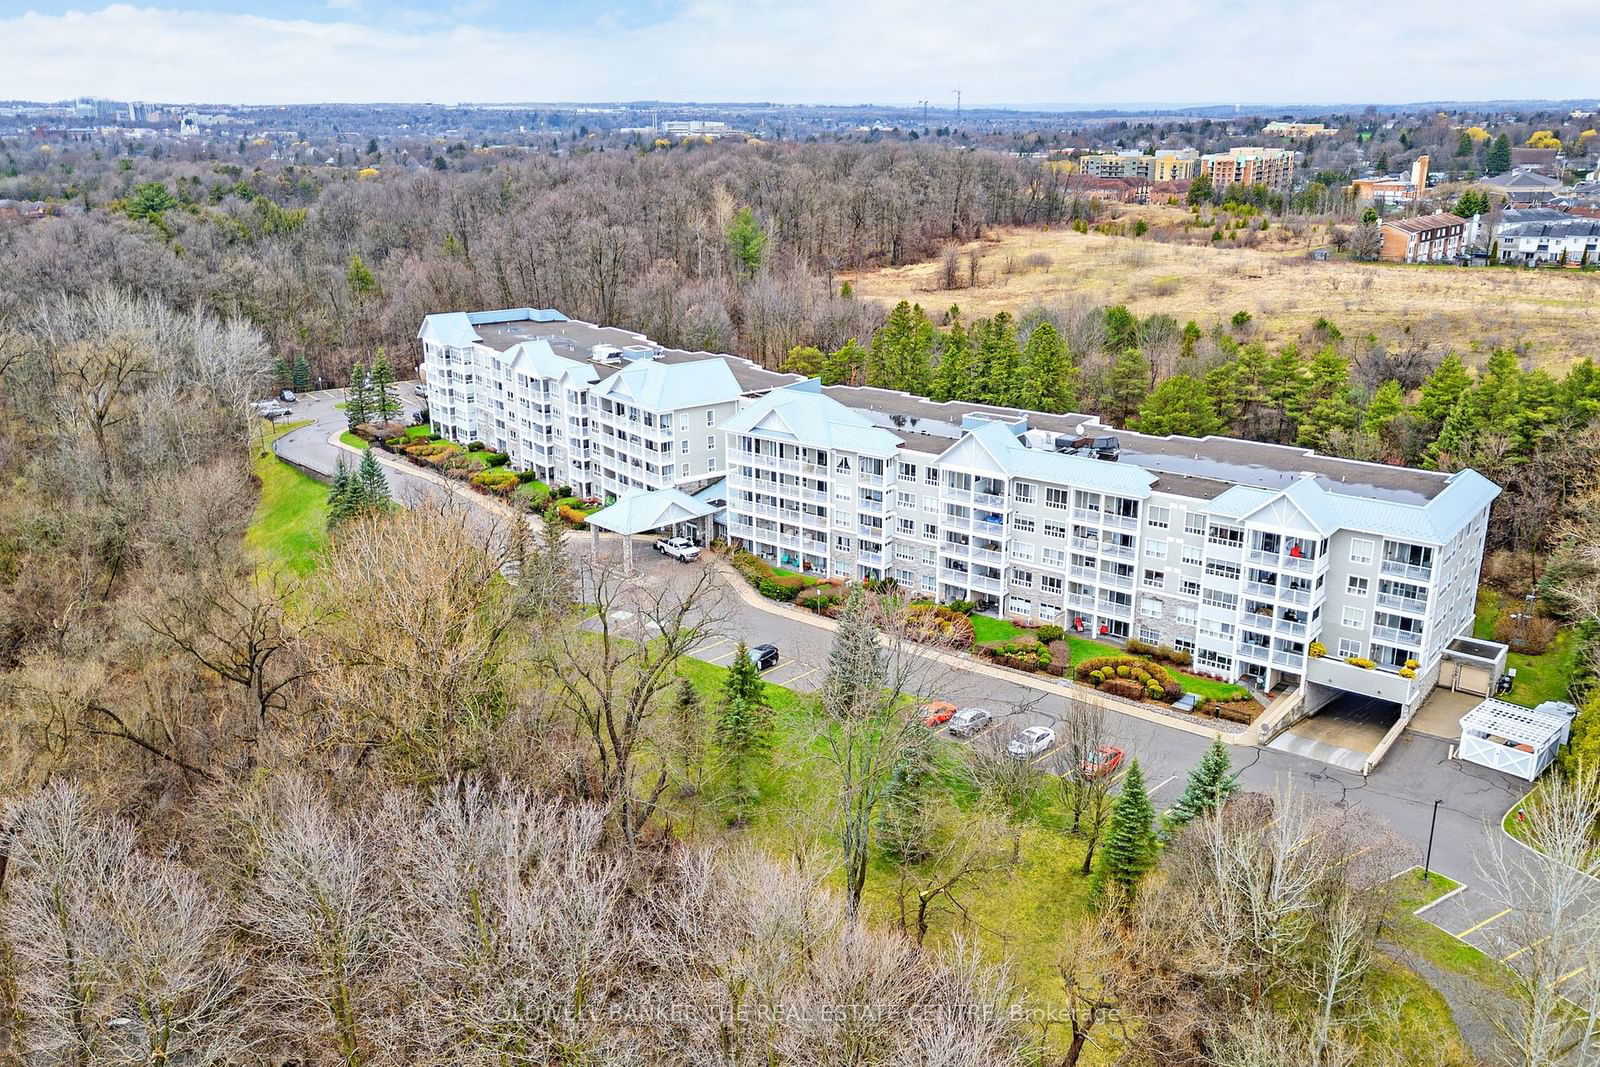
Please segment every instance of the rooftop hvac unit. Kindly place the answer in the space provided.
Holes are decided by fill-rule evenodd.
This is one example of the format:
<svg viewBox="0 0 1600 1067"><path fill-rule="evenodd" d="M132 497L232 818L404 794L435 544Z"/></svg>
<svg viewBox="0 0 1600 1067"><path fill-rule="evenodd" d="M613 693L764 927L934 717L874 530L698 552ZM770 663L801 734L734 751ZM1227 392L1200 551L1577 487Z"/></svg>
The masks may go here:
<svg viewBox="0 0 1600 1067"><path fill-rule="evenodd" d="M611 345L600 344L592 347L590 361L604 365L616 365L620 363L622 358L622 349Z"/></svg>
<svg viewBox="0 0 1600 1067"><path fill-rule="evenodd" d="M1088 456L1104 460L1113 461L1117 460L1120 454L1120 443L1117 437L1110 435L1072 437L1061 435L1056 438L1055 448L1057 452Z"/></svg>
<svg viewBox="0 0 1600 1067"><path fill-rule="evenodd" d="M635 344L626 346L620 349L621 357L631 362L637 360L654 358L657 354L657 350L653 347L648 345Z"/></svg>

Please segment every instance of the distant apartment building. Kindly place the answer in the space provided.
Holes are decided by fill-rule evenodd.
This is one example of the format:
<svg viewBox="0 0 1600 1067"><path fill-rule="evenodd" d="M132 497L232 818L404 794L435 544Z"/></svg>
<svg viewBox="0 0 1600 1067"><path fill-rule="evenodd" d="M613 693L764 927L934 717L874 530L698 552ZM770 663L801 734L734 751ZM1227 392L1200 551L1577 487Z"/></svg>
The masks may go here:
<svg viewBox="0 0 1600 1067"><path fill-rule="evenodd" d="M1467 220L1449 213L1436 213L1428 215L1382 221L1380 258L1385 261L1409 263L1433 263L1450 261L1466 249Z"/></svg>
<svg viewBox="0 0 1600 1067"><path fill-rule="evenodd" d="M1500 490L1473 470L1447 474L1325 457L1304 449L1223 438L1154 437L1110 428L1091 415L1039 413L964 402L942 403L876 388L836 386L765 370L737 357L663 349L636 333L570 321L554 310L526 309L429 315L420 328L432 425L454 441L480 440L509 454L512 465L590 496L618 496L630 489L678 489L726 502L714 528L736 545L781 566L824 578L891 579L916 596L974 602L982 612L1114 641L1135 638L1192 653L1197 669L1267 689L1285 685L1367 694L1412 710L1431 687L1450 644L1470 629L1490 505Z"/></svg>
<svg viewBox="0 0 1600 1067"><path fill-rule="evenodd" d="M1079 158L1078 163L1082 173L1089 177L1122 179L1129 178L1145 179L1150 182L1166 182L1192 179L1197 172L1199 155L1195 149L1163 150L1150 154L1134 151L1088 154Z"/></svg>
<svg viewBox="0 0 1600 1067"><path fill-rule="evenodd" d="M1199 173L1210 178L1214 188L1221 189L1233 184L1260 185L1279 191L1288 191L1292 188L1294 172L1294 152L1284 149L1253 147L1236 147L1227 152L1207 154L1199 158Z"/></svg>
<svg viewBox="0 0 1600 1067"><path fill-rule="evenodd" d="M1422 155L1415 159L1407 174L1393 174L1376 177L1358 178L1351 183L1351 191L1358 202L1375 204L1380 210L1386 205L1410 203L1427 188L1430 161L1428 155Z"/></svg>
<svg viewBox="0 0 1600 1067"><path fill-rule="evenodd" d="M1548 208L1503 211L1491 239L1492 254L1497 262L1531 266L1548 263L1586 265L1600 263L1600 219L1573 215Z"/></svg>
<svg viewBox="0 0 1600 1067"><path fill-rule="evenodd" d="M1313 122L1272 121L1263 126L1262 133L1267 136L1276 136L1288 138L1312 137L1336 133L1338 129L1327 127L1324 123Z"/></svg>

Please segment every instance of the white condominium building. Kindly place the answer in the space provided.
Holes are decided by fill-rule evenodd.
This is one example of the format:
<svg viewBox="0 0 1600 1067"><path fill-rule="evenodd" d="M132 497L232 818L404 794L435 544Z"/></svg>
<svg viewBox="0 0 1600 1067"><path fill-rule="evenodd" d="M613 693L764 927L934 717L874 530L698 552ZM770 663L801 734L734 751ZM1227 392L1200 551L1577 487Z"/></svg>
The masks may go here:
<svg viewBox="0 0 1600 1067"><path fill-rule="evenodd" d="M768 391L728 422L727 532L735 542L776 563L828 578L892 577L910 591L943 601L972 600L985 612L1031 623L1053 622L1088 636L1165 644L1193 654L1197 668L1269 688L1308 681L1406 703L1430 687L1445 647L1469 629L1494 485L1472 470L1451 475L1323 457L1307 450L1222 438L1158 438L1109 429L1087 415L1056 416L959 403L941 404L882 390L819 386L810 382Z"/></svg>

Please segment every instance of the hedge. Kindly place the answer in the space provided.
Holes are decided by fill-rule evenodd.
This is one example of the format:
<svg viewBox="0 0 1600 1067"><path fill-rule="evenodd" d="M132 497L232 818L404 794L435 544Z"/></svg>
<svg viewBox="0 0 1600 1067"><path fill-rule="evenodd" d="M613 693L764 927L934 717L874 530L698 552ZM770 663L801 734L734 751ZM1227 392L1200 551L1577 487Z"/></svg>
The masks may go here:
<svg viewBox="0 0 1600 1067"><path fill-rule="evenodd" d="M576 528L582 528L586 525L587 517L584 513L563 503L557 509L559 517L566 522Z"/></svg>

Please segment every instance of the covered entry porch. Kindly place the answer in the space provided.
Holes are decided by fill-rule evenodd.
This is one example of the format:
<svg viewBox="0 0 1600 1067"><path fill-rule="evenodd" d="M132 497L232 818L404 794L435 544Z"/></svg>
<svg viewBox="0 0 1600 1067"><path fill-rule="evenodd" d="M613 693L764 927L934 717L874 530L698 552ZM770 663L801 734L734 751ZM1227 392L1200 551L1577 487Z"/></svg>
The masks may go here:
<svg viewBox="0 0 1600 1067"><path fill-rule="evenodd" d="M684 536L701 545L708 544L712 538L714 517L721 509L714 504L697 499L675 488L657 490L632 489L611 505L590 515L587 520L590 529L592 550L597 554L599 533L603 531L622 535L623 571L627 575L633 572L633 541L636 534L656 532L669 536Z"/></svg>

